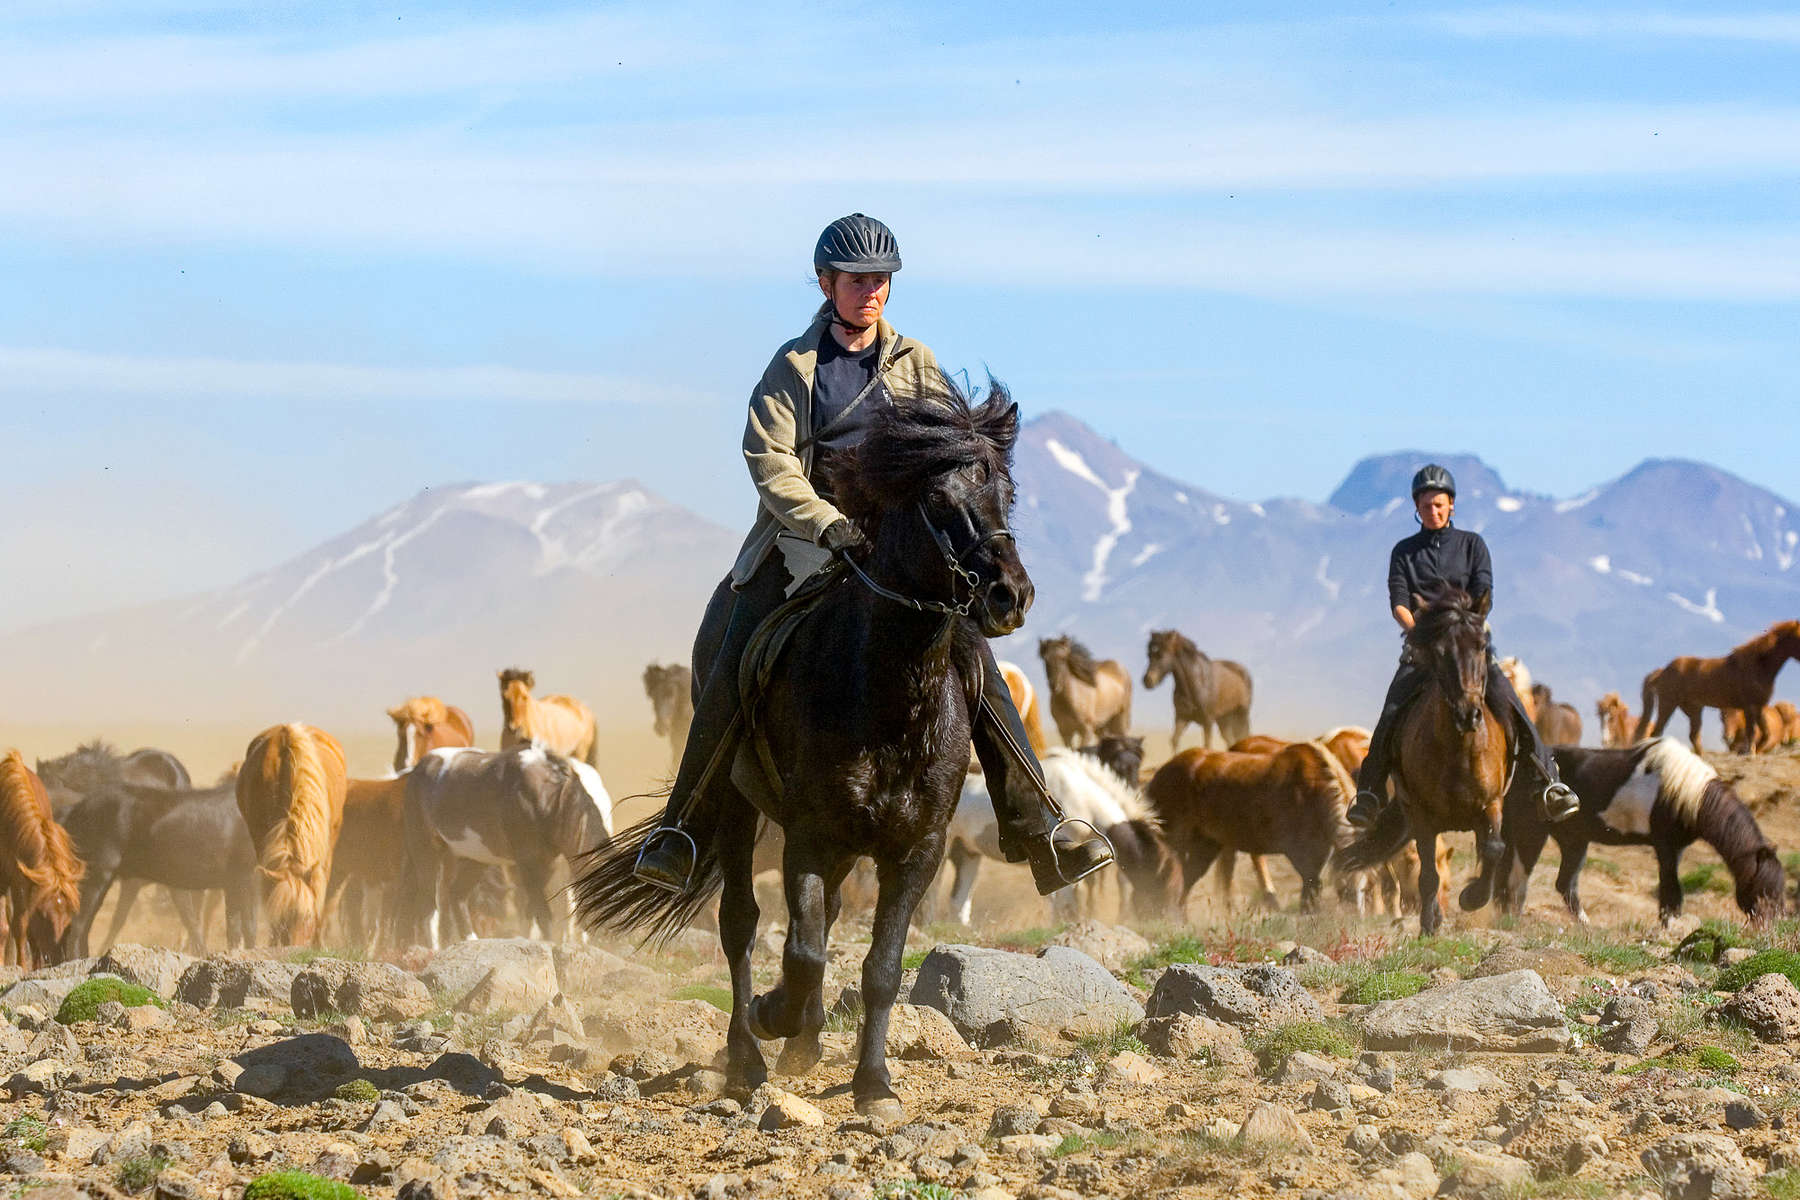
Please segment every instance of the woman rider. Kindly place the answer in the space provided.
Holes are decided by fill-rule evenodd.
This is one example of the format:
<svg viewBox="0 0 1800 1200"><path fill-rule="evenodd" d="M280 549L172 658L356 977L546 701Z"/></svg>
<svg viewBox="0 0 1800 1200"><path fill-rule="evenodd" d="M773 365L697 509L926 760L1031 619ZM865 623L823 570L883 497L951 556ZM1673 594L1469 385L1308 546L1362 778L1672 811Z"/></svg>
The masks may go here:
<svg viewBox="0 0 1800 1200"><path fill-rule="evenodd" d="M690 732L662 822L645 841L635 868L638 878L674 891L685 890L695 865L695 830L686 825L694 797L715 771L727 767L740 719L737 671L745 647L764 618L831 557L863 557L871 547L860 530L834 506L826 463L860 443L872 415L890 395L927 398L947 386L931 349L896 333L882 315L900 259L894 235L883 223L857 212L829 224L815 244L814 267L824 301L805 333L777 350L751 398L742 447L761 505L731 574L713 594L696 640L692 662L704 671ZM1066 822L1047 791L1015 707L986 642L982 641L982 698L972 722L972 738L996 803L1001 845L1010 861L1029 861L1038 890L1046 895L1108 864L1113 852L1104 837Z"/></svg>
<svg viewBox="0 0 1800 1200"><path fill-rule="evenodd" d="M1492 594L1492 572L1488 549L1480 535L1451 525L1456 492L1453 476L1441 465L1429 464L1414 474L1411 491L1421 530L1396 544L1391 554L1388 589L1392 616L1404 631L1414 627L1411 597L1432 595L1446 585L1458 587L1473 597ZM1535 773L1541 811L1549 821L1558 821L1577 811L1578 801L1572 790L1560 781L1555 760L1489 650L1486 694L1491 709L1512 715L1516 764ZM1388 801L1386 789L1399 717L1428 676L1403 653L1358 776L1358 794L1347 815L1353 825L1365 828Z"/></svg>

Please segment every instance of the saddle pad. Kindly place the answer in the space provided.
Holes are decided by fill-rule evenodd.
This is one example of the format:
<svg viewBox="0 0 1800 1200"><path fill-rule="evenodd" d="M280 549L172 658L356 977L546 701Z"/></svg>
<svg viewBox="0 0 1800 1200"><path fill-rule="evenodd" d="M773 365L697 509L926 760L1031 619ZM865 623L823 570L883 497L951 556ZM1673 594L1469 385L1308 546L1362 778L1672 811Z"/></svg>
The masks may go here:
<svg viewBox="0 0 1800 1200"><path fill-rule="evenodd" d="M802 582L790 597L772 612L753 633L740 662L738 675L743 744L753 747L770 787L778 798L784 789L758 720L760 704L782 655L796 630L813 611L830 588L846 576L834 559Z"/></svg>

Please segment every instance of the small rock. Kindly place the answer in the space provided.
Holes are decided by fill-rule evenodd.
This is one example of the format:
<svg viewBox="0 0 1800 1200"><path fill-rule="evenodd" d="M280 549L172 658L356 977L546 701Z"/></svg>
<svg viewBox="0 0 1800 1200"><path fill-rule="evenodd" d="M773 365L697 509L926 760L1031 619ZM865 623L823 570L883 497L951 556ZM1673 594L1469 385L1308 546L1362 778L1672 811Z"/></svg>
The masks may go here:
<svg viewBox="0 0 1800 1200"><path fill-rule="evenodd" d="M1419 1200L1436 1195L1441 1185L1439 1174L1429 1159L1422 1153L1412 1151L1399 1156L1390 1167L1376 1171L1371 1178L1378 1183L1390 1183L1406 1196Z"/></svg>
<svg viewBox="0 0 1800 1200"><path fill-rule="evenodd" d="M397 1101L383 1099L376 1104L369 1117L359 1128L365 1132L372 1132L382 1129L407 1124L408 1118L404 1109Z"/></svg>
<svg viewBox="0 0 1800 1200"><path fill-rule="evenodd" d="M1757 978L1726 1001L1716 1010L1721 1017L1744 1025L1759 1039L1766 1042L1788 1042L1800 1037L1800 992L1786 976L1769 972Z"/></svg>
<svg viewBox="0 0 1800 1200"><path fill-rule="evenodd" d="M1756 1174L1734 1142L1721 1136L1702 1133L1683 1133L1658 1143L1643 1152L1640 1157L1647 1172L1659 1181L1668 1200L1745 1200L1757 1194Z"/></svg>
<svg viewBox="0 0 1800 1200"><path fill-rule="evenodd" d="M1410 997L1377 1003L1364 1014L1365 1045L1374 1050L1431 1048L1521 1052L1560 1051L1568 1046L1571 1036L1563 1009L1534 970L1519 970L1484 978L1443 984Z"/></svg>
<svg viewBox="0 0 1800 1200"><path fill-rule="evenodd" d="M1743 1098L1727 1102L1724 1107L1724 1114L1727 1125L1734 1130L1744 1130L1761 1128L1769 1122L1767 1116L1751 1099Z"/></svg>
<svg viewBox="0 0 1800 1200"><path fill-rule="evenodd" d="M1502 1089L1505 1085L1503 1080L1493 1072L1484 1067L1476 1066L1448 1069L1436 1072L1427 1078L1425 1086L1429 1089L1446 1092L1467 1092L1474 1093Z"/></svg>
<svg viewBox="0 0 1800 1200"><path fill-rule="evenodd" d="M1337 1066L1332 1060L1304 1051L1295 1051L1290 1055L1277 1076L1277 1082L1288 1085L1329 1079L1337 1073Z"/></svg>
<svg viewBox="0 0 1800 1200"><path fill-rule="evenodd" d="M787 1092L771 1088L767 1106L763 1111L757 1126L766 1132L794 1128L819 1128L825 1125L825 1114L813 1104Z"/></svg>
<svg viewBox="0 0 1800 1200"><path fill-rule="evenodd" d="M1026 1104L1003 1105L994 1112L989 1128L989 1135L997 1138L1034 1133L1042 1122L1044 1116L1036 1108Z"/></svg>
<svg viewBox="0 0 1800 1200"><path fill-rule="evenodd" d="M1235 1140L1241 1145L1264 1144L1288 1144L1305 1153L1313 1153L1315 1146L1292 1110L1270 1102L1263 1102L1256 1105L1236 1131Z"/></svg>
<svg viewBox="0 0 1800 1200"><path fill-rule="evenodd" d="M1148 1086L1162 1079L1164 1073L1147 1059L1133 1051L1124 1051L1115 1055L1102 1065L1098 1073L1097 1082L1104 1086L1124 1086L1129 1087Z"/></svg>
<svg viewBox="0 0 1800 1200"><path fill-rule="evenodd" d="M1640 1056L1648 1052L1660 1029L1650 1001L1641 996L1629 994L1615 997L1609 1001L1600 1016L1597 1041L1601 1048L1616 1053Z"/></svg>
<svg viewBox="0 0 1800 1200"><path fill-rule="evenodd" d="M1530 1162L1510 1155L1478 1151L1468 1147L1452 1149L1446 1158L1454 1161L1456 1169L1443 1186L1448 1191L1453 1185L1456 1194L1501 1195L1520 1190L1535 1178Z"/></svg>
<svg viewBox="0 0 1800 1200"><path fill-rule="evenodd" d="M239 1072L232 1086L239 1092L267 1099L277 1096L286 1086L289 1076L289 1070L279 1063L267 1062L247 1067Z"/></svg>
<svg viewBox="0 0 1800 1200"><path fill-rule="evenodd" d="M1355 1154L1368 1155L1373 1153L1381 1147L1380 1131L1374 1126L1369 1124L1357 1124L1346 1137L1346 1147Z"/></svg>
<svg viewBox="0 0 1800 1200"><path fill-rule="evenodd" d="M624 1075L609 1073L595 1084L593 1090L593 1098L597 1101L608 1103L621 1103L640 1099L641 1091L636 1080Z"/></svg>
<svg viewBox="0 0 1800 1200"><path fill-rule="evenodd" d="M6 1085L8 1093L16 1099L28 1095L49 1093L61 1090L77 1077L77 1071L58 1058L44 1058L29 1064L11 1076Z"/></svg>
<svg viewBox="0 0 1800 1200"><path fill-rule="evenodd" d="M566 1127L560 1131L560 1136L570 1161L578 1165L588 1165L594 1163L598 1157L588 1138L578 1128Z"/></svg>
<svg viewBox="0 0 1800 1200"><path fill-rule="evenodd" d="M1351 1108L1354 1102L1348 1087L1342 1083L1328 1079L1319 1081L1309 1101L1309 1107L1318 1111L1333 1112Z"/></svg>

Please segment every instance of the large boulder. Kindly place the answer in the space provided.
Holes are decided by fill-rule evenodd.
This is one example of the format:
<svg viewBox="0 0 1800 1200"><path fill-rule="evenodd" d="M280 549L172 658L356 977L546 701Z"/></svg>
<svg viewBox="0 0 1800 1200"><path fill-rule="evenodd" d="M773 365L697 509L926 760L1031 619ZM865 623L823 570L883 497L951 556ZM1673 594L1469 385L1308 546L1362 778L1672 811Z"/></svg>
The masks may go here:
<svg viewBox="0 0 1800 1200"><path fill-rule="evenodd" d="M1723 1003L1718 1010L1720 1016L1745 1026L1760 1040L1775 1043L1792 1041L1800 1037L1800 991L1784 974L1768 973L1758 977Z"/></svg>
<svg viewBox="0 0 1800 1200"><path fill-rule="evenodd" d="M1445 984L1406 998L1374 1004L1364 1015L1364 1044L1371 1050L1447 1049L1512 1052L1548 1052L1564 1050L1572 1040L1563 1009L1534 970L1520 970L1490 977Z"/></svg>
<svg viewBox="0 0 1800 1200"><path fill-rule="evenodd" d="M945 1014L964 1038L979 1043L989 1028L1004 1023L1021 1024L1051 1034L1111 1029L1123 1021L1142 1020L1143 1008L1111 973L1087 955L1066 947L1048 946L1036 957L1006 951L963 945L938 945L924 959L909 997L912 1004L929 1006Z"/></svg>
<svg viewBox="0 0 1800 1200"><path fill-rule="evenodd" d="M305 1019L331 1013L389 1022L401 1021L422 1015L433 1008L430 993L419 980L389 963L316 959L296 975L289 991L294 1014Z"/></svg>
<svg viewBox="0 0 1800 1200"><path fill-rule="evenodd" d="M173 998L180 980L186 971L198 961L194 957L171 949L130 944L112 946L95 964L92 973L113 975L144 987L166 999Z"/></svg>
<svg viewBox="0 0 1800 1200"><path fill-rule="evenodd" d="M552 947L542 941L516 939L477 939L454 943L436 953L418 978L429 990L445 994L452 1006L476 1013L532 1013L561 991Z"/></svg>
<svg viewBox="0 0 1800 1200"><path fill-rule="evenodd" d="M12 1011L29 1005L48 1013L56 1013L69 992L84 980L79 976L62 975L56 976L29 977L19 980L0 993L0 1006Z"/></svg>
<svg viewBox="0 0 1800 1200"><path fill-rule="evenodd" d="M1746 1200L1760 1194L1756 1173L1734 1142L1722 1136L1703 1133L1683 1133L1655 1144L1639 1155L1646 1171L1658 1181L1669 1200Z"/></svg>
<svg viewBox="0 0 1800 1200"><path fill-rule="evenodd" d="M238 1088L256 1094L281 1094L304 1098L317 1098L329 1093L359 1070L359 1061L349 1045L334 1035L319 1033L283 1039L237 1055L230 1061L242 1071L235 1077L241 1083L245 1076L268 1082L267 1089Z"/></svg>
<svg viewBox="0 0 1800 1200"><path fill-rule="evenodd" d="M1242 969L1183 963L1172 965L1160 975L1145 1010L1149 1017L1203 1016L1241 1029L1306 1020L1320 1021L1323 1014L1318 1004L1290 969L1266 963Z"/></svg>
<svg viewBox="0 0 1800 1200"><path fill-rule="evenodd" d="M291 1002L293 980L304 969L301 965L264 959L217 956L195 962L182 974L176 988L176 999L203 1009L251 1007L273 1004L285 1006Z"/></svg>

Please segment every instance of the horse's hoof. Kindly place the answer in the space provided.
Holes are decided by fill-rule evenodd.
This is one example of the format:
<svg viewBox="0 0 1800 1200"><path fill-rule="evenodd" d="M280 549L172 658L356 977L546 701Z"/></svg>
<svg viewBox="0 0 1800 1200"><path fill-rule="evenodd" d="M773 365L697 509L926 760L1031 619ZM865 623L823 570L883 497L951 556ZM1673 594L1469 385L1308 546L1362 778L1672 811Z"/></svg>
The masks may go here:
<svg viewBox="0 0 1800 1200"><path fill-rule="evenodd" d="M777 1062L777 1073L788 1076L801 1076L810 1072L822 1058L822 1050L816 1038L797 1037L788 1039Z"/></svg>
<svg viewBox="0 0 1800 1200"><path fill-rule="evenodd" d="M890 1095L880 1097L858 1098L854 1104L858 1114L869 1119L882 1121L891 1126L901 1124L905 1118L904 1105L896 1098Z"/></svg>
<svg viewBox="0 0 1800 1200"><path fill-rule="evenodd" d="M763 997L753 997L747 1008L747 1021L751 1034L756 1038L763 1041L778 1040L780 1036L764 1023L761 1017Z"/></svg>
<svg viewBox="0 0 1800 1200"><path fill-rule="evenodd" d="M1462 911L1471 912L1486 906L1491 897L1491 890L1481 886L1480 881L1475 881L1464 888L1459 895L1458 901Z"/></svg>

